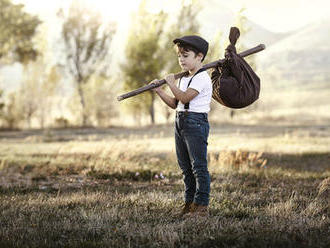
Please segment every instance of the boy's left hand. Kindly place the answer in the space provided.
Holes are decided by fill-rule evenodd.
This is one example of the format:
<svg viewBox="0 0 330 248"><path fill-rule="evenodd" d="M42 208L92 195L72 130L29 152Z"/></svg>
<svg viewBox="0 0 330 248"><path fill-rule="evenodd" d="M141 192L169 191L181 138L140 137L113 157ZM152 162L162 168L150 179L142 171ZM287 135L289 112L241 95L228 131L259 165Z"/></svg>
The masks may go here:
<svg viewBox="0 0 330 248"><path fill-rule="evenodd" d="M170 74L165 77L166 83L170 85L174 85L175 83L175 81L174 74Z"/></svg>
<svg viewBox="0 0 330 248"><path fill-rule="evenodd" d="M153 88L152 91L158 93L161 91L161 87L160 86L156 88ZM157 79L155 79L148 84L156 84L160 81Z"/></svg>

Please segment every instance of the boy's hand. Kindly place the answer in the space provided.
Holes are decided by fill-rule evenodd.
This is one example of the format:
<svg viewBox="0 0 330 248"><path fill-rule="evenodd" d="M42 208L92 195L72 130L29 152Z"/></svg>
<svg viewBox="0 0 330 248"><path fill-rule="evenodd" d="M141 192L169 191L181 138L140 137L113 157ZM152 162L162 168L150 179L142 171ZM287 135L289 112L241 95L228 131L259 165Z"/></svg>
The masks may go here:
<svg viewBox="0 0 330 248"><path fill-rule="evenodd" d="M151 89L153 90L153 91L157 93L161 91L161 87L160 86L156 88ZM155 79L148 84L154 84L159 82L159 80L157 79Z"/></svg>
<svg viewBox="0 0 330 248"><path fill-rule="evenodd" d="M175 81L174 74L170 74L165 77L166 83L170 85L174 85L175 83Z"/></svg>

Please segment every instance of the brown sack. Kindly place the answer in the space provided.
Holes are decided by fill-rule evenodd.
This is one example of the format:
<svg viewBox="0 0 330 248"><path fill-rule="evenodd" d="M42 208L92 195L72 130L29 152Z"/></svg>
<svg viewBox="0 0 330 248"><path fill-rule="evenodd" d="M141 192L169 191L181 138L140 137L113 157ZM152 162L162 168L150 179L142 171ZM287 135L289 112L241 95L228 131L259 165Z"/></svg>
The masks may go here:
<svg viewBox="0 0 330 248"><path fill-rule="evenodd" d="M235 45L240 33L238 28L232 27L229 34L230 45L227 47L225 57L226 57L225 61L221 66L221 73L217 68L213 71L211 76L213 87L213 94L212 96L215 100L224 105L231 108L243 108L251 104L258 99L260 91L260 79L246 61L236 53Z"/></svg>

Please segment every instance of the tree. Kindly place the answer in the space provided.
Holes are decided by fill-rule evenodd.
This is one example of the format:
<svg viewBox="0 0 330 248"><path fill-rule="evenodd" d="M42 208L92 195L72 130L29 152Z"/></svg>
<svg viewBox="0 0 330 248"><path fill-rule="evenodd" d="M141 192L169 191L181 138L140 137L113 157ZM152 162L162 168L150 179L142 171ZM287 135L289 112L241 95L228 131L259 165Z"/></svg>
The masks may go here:
<svg viewBox="0 0 330 248"><path fill-rule="evenodd" d="M52 103L60 78L57 67L50 62L52 55L53 55L47 41L47 36L48 36L46 27L42 25L38 31L37 35L34 38L34 42L35 46L39 52L39 55L36 60L24 65L24 70L22 82L17 96L18 98L17 104L20 104L20 108L22 111L22 115L28 124L29 128L31 128L31 122L33 117L37 119L41 128L43 128L46 118L52 114Z"/></svg>
<svg viewBox="0 0 330 248"><path fill-rule="evenodd" d="M58 70L55 66L48 66L42 61L42 57L39 57L37 61L30 63L25 67L24 72L23 80L18 95L18 100L17 104L21 104L20 108L24 117L28 124L29 128L31 128L31 121L32 117L36 117L38 119L40 127L44 128L45 121L49 115L50 116L52 112L52 108L53 98L55 94L60 78Z"/></svg>
<svg viewBox="0 0 330 248"><path fill-rule="evenodd" d="M197 20L197 16L200 10L201 6L198 0L194 0L187 4L186 1L182 0L180 9L178 14L174 22L169 28L165 36L165 41L163 55L165 57L166 63L164 67L164 74L176 73L181 71L174 48L173 40L176 38L181 37L185 35L199 35L200 24ZM167 122L168 122L172 112L171 109L163 105L164 113ZM170 94L170 90L166 87L166 91Z"/></svg>
<svg viewBox="0 0 330 248"><path fill-rule="evenodd" d="M38 53L34 46L32 38L34 37L36 30L41 21L35 16L33 16L23 11L24 4L12 4L10 0L0 0L0 57L1 63L11 63L17 61L26 64L31 60L36 59ZM8 96L8 101L3 100L1 103L0 113L0 117L6 124L10 128L16 127L23 117L20 115L20 111L16 105L19 97L16 92ZM3 94L3 91L1 91L1 98Z"/></svg>
<svg viewBox="0 0 330 248"><path fill-rule="evenodd" d="M37 111L36 116L39 122L40 127L44 128L45 123L52 113L54 101L56 94L61 78L59 71L59 67L55 64L56 62L51 62L51 58L55 56L49 44L47 39L49 31L45 26L41 26L38 33L35 38L35 43L37 48L41 55L35 62L30 63L31 74L35 76L33 80L38 83L37 88L39 89L38 92L39 98L38 96L39 105Z"/></svg>
<svg viewBox="0 0 330 248"><path fill-rule="evenodd" d="M53 108L54 104L54 96L56 96L56 94L61 77L57 65L56 67L55 65L50 67L42 74L43 80L41 83L40 88L39 105L37 113L37 117L39 121L40 128L44 128L47 117L49 117L52 113Z"/></svg>
<svg viewBox="0 0 330 248"><path fill-rule="evenodd" d="M3 96L3 90L0 89L0 120L3 119L4 115L5 102Z"/></svg>
<svg viewBox="0 0 330 248"><path fill-rule="evenodd" d="M204 62L205 64L208 63L212 62L219 59L224 58L224 52L222 44L223 33L220 31L218 31L215 35L213 39L209 44L209 50ZM220 107L220 108L223 106L219 106L219 103L215 101L211 101L210 111L209 113L210 115L213 114L214 110ZM210 76L213 69L208 71Z"/></svg>
<svg viewBox="0 0 330 248"><path fill-rule="evenodd" d="M92 77L89 83L85 85L84 91L86 92L86 100L90 103L87 107L87 112L93 122L98 126L106 126L110 125L110 119L118 115L118 113L114 105L114 100L115 98L113 90L113 83L108 81L110 80L106 78L100 76Z"/></svg>
<svg viewBox="0 0 330 248"><path fill-rule="evenodd" d="M209 43L209 48L208 53L206 57L204 62L205 64L224 58L224 52L222 44L223 33L220 31L216 33L213 39Z"/></svg>
<svg viewBox="0 0 330 248"><path fill-rule="evenodd" d="M124 80L124 90L129 91L143 86L154 79L159 78L165 64L165 59L160 43L164 28L165 21L167 16L163 11L156 14L149 13L146 9L147 2L146 0L142 0L137 13L132 19L132 23L125 52L126 54L126 63L121 65L121 68ZM128 110L136 116L138 116L144 113L148 113L153 125L155 122L155 116L154 107L155 95L153 91L148 91L148 92L137 96L127 101Z"/></svg>
<svg viewBox="0 0 330 248"><path fill-rule="evenodd" d="M18 127L20 123L24 118L23 114L22 116L23 111L21 110L21 106L19 103L19 99L18 92L13 92L9 94L7 103L5 105L3 109L3 115L2 120L4 120L5 124L5 126L11 129L16 128Z"/></svg>
<svg viewBox="0 0 330 248"><path fill-rule="evenodd" d="M174 47L173 40L176 38L181 37L185 35L199 35L200 24L197 20L197 16L199 12L201 7L198 0L193 0L188 4L184 3L187 1L181 0L181 7L178 15L174 23L170 27L166 35L165 42L165 49L164 53L166 57L166 65L164 69L168 72L167 73L171 72L175 73L181 71L181 69L178 63L176 54L173 48Z"/></svg>
<svg viewBox="0 0 330 248"><path fill-rule="evenodd" d="M38 18L27 13L23 11L24 5L20 4L12 4L10 0L0 0L0 59L4 62L9 63L14 61L18 61L22 63L27 63L30 59L35 59L37 55L37 51L34 49L32 40L30 39L34 36L37 27L41 22Z"/></svg>
<svg viewBox="0 0 330 248"><path fill-rule="evenodd" d="M69 10L69 15L65 18L62 29L62 33L65 49L65 67L74 80L75 84L80 100L82 119L82 125L86 127L88 120L88 116L86 112L86 107L87 105L83 89L85 84L87 84L92 75L106 75L107 73L110 55L109 54L109 50L116 28L112 22L107 26L102 25L99 13L89 11L87 7L80 5L78 1L74 1Z"/></svg>
<svg viewBox="0 0 330 248"><path fill-rule="evenodd" d="M38 71L34 70L32 73L27 70L25 70L25 75L29 75L26 80L24 80L22 84L18 93L18 100L16 104L18 105L19 109L21 109L24 120L26 120L28 124L28 127L31 128L31 121L32 117L36 112L38 108L39 104L38 98L39 98L38 90L39 91L38 87L40 83L40 81L35 81L38 76Z"/></svg>

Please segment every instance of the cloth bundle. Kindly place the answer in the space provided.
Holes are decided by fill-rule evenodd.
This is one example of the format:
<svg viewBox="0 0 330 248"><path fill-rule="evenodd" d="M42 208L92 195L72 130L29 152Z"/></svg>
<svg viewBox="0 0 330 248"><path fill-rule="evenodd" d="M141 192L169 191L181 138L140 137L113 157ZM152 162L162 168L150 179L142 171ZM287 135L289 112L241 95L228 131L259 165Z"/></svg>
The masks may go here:
<svg viewBox="0 0 330 248"><path fill-rule="evenodd" d="M230 108L243 108L251 104L259 98L260 88L260 80L259 78L247 62L237 54L235 45L240 35L239 29L235 27L231 27L229 37L230 43L226 49L225 56L225 62L219 66L221 71L217 68L213 71L211 76L213 87L213 92L212 97L220 103Z"/></svg>

